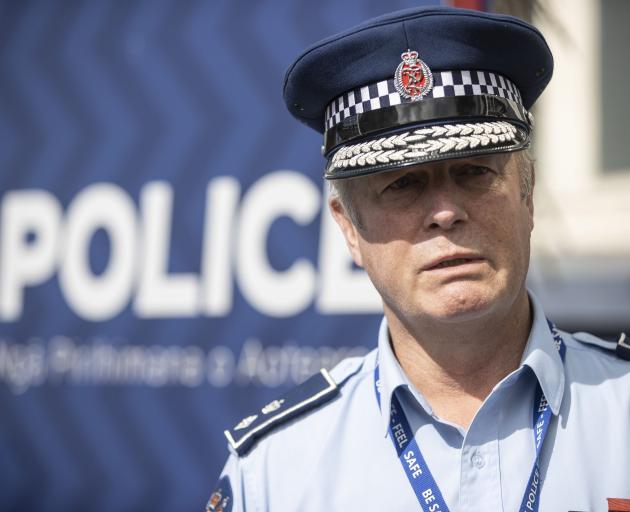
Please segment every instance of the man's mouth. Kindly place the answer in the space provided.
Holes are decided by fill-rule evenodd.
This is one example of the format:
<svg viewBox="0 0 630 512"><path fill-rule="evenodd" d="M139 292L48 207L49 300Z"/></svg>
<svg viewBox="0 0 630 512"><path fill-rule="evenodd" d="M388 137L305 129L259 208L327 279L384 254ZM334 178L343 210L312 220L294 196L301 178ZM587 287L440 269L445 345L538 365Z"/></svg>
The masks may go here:
<svg viewBox="0 0 630 512"><path fill-rule="evenodd" d="M430 268L432 269L436 269L450 267L465 264L474 261L478 261L478 259L475 260L466 258L457 258L455 259L447 260L440 263Z"/></svg>
<svg viewBox="0 0 630 512"><path fill-rule="evenodd" d="M484 258L476 254L462 253L464 254L454 254L451 256L445 256L441 258L437 258L433 261L438 261L433 264L429 263L424 268L424 270L436 270L453 267L468 265L482 262Z"/></svg>

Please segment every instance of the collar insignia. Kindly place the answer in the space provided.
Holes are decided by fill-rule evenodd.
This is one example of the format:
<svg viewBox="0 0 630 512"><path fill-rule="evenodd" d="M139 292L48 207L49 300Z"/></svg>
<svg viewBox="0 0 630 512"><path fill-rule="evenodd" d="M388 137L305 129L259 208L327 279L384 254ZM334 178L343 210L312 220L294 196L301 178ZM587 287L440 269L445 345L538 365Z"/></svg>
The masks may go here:
<svg viewBox="0 0 630 512"><path fill-rule="evenodd" d="M246 428L250 425L256 420L257 416L258 415L252 415L245 418L240 422L236 425L235 430L241 430Z"/></svg>
<svg viewBox="0 0 630 512"><path fill-rule="evenodd" d="M279 409L285 401L284 399L279 399L281 400L275 400L268 404L264 407L262 409L262 413L266 415L271 413Z"/></svg>

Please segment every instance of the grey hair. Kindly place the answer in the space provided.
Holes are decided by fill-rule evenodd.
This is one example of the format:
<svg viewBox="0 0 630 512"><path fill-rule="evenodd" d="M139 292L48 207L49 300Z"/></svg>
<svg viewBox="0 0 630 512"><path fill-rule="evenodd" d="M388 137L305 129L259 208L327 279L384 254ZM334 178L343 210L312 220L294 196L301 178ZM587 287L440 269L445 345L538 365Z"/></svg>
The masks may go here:
<svg viewBox="0 0 630 512"><path fill-rule="evenodd" d="M354 225L358 228L363 228L362 222L352 196L353 185L356 180L361 178L346 178L348 179L330 180L329 185L331 198L336 199L343 208ZM524 200L532 195L535 181L535 160L529 148L514 153L518 159L519 177L521 196Z"/></svg>
<svg viewBox="0 0 630 512"><path fill-rule="evenodd" d="M516 155L519 159L518 166L519 164L519 171L521 195L523 199L528 198L532 195L535 181L535 159L530 149L528 148L517 152Z"/></svg>
<svg viewBox="0 0 630 512"><path fill-rule="evenodd" d="M329 180L329 188L331 198L336 200L342 207L352 222L356 227L361 229L364 227L358 211L357 210L352 195L352 190L354 187L355 180L361 178L345 178L347 179L333 180Z"/></svg>

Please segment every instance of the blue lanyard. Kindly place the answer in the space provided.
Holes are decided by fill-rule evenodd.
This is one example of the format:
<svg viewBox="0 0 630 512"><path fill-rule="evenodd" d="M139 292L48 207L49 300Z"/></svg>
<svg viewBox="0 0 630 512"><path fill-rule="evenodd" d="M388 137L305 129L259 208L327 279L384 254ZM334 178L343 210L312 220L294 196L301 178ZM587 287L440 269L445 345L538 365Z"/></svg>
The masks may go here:
<svg viewBox="0 0 630 512"><path fill-rule="evenodd" d="M441 492L420 450L405 414L395 392L392 396L391 403L389 434L399 459L412 488L421 507L424 512L449 512ZM552 416L551 410L539 384L538 383L535 395L533 411L533 429L536 451L536 455L528 483L518 512L537 512L539 507L539 491L541 487L539 465L540 455ZM566 347L556 328L552 323L548 322L557 349L563 362L565 357ZM381 406L380 393L379 367L378 361L374 371L374 388L379 407Z"/></svg>

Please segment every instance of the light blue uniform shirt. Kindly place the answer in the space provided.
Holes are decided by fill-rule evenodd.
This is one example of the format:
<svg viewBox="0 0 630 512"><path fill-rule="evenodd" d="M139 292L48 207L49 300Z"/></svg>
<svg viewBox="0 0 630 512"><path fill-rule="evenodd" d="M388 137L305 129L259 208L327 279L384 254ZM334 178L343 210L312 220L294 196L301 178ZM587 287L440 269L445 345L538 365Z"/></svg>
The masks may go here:
<svg viewBox="0 0 630 512"><path fill-rule="evenodd" d="M428 403L407 378L392 352L386 320L381 324L377 349L362 358L347 359L330 372L341 388L339 397L271 431L243 457L232 451L221 476L229 477L233 495L232 512L244 512L421 510L388 435L391 396L395 390L426 461L451 511L518 511L535 458L532 412L536 380L540 384L554 414L541 456L542 487L540 494L540 512L608 511L606 498L630 498L630 363L615 357L614 353L579 341L561 331L567 349L564 366L557 351L540 303L530 294L534 312L532 329L519 368L498 383L482 405L467 431L436 416ZM379 357L383 409L378 407L374 389L374 367Z"/></svg>

